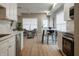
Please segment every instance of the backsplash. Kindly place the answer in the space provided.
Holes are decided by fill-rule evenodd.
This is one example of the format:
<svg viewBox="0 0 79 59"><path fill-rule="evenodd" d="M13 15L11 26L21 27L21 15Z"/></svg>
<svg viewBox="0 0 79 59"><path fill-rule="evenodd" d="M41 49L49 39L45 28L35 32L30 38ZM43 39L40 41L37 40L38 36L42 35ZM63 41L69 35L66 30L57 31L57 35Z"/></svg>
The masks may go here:
<svg viewBox="0 0 79 59"><path fill-rule="evenodd" d="M6 20L0 20L0 34L10 34L11 32L11 27L10 26L11 22Z"/></svg>
<svg viewBox="0 0 79 59"><path fill-rule="evenodd" d="M75 34L74 33L74 20L69 20L71 21L67 21L67 32Z"/></svg>

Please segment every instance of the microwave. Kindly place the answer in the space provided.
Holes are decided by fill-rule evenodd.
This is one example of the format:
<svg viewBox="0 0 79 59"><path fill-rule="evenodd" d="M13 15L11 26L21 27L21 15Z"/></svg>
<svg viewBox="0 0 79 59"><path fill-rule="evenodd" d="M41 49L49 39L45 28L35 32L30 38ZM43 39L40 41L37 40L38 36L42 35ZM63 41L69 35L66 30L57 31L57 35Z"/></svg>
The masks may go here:
<svg viewBox="0 0 79 59"><path fill-rule="evenodd" d="M72 6L69 10L69 17L72 19L74 19L74 6Z"/></svg>

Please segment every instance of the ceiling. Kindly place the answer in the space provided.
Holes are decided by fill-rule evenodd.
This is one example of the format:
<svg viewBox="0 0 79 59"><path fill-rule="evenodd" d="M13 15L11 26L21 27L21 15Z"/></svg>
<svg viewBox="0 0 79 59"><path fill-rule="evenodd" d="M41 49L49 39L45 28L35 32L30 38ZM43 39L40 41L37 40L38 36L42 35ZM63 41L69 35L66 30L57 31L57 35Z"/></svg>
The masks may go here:
<svg viewBox="0 0 79 59"><path fill-rule="evenodd" d="M49 11L52 7L52 4L50 3L18 3L18 13L45 13Z"/></svg>

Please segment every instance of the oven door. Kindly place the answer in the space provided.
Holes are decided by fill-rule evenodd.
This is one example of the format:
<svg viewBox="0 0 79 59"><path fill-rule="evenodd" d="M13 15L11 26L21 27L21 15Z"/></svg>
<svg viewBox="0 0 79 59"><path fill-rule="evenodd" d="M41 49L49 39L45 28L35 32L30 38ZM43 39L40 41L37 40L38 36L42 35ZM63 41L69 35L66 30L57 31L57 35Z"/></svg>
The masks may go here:
<svg viewBox="0 0 79 59"><path fill-rule="evenodd" d="M68 39L68 38L63 37L62 40L63 38L62 45L62 49L64 53L68 56L74 56L74 42L73 41Z"/></svg>

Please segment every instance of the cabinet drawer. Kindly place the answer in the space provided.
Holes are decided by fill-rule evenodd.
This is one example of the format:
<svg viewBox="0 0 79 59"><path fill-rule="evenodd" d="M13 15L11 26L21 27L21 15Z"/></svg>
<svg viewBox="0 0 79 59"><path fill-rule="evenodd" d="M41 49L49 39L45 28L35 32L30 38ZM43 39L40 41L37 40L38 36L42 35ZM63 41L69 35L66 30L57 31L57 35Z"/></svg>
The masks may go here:
<svg viewBox="0 0 79 59"><path fill-rule="evenodd" d="M0 41L0 45L4 43L9 41L7 38L6 40Z"/></svg>
<svg viewBox="0 0 79 59"><path fill-rule="evenodd" d="M6 47L2 48L0 50L0 56L8 56L8 48Z"/></svg>
<svg viewBox="0 0 79 59"><path fill-rule="evenodd" d="M14 36L10 38L9 43L10 45L14 45L15 43L15 36Z"/></svg>
<svg viewBox="0 0 79 59"><path fill-rule="evenodd" d="M9 41L10 42L16 41L15 40L15 36L12 36Z"/></svg>
<svg viewBox="0 0 79 59"><path fill-rule="evenodd" d="M5 41L1 41L0 44L0 48L1 48L5 47L9 45L9 41L7 40L3 40Z"/></svg>
<svg viewBox="0 0 79 59"><path fill-rule="evenodd" d="M11 44L12 43L15 43L15 39L12 40L8 42Z"/></svg>

